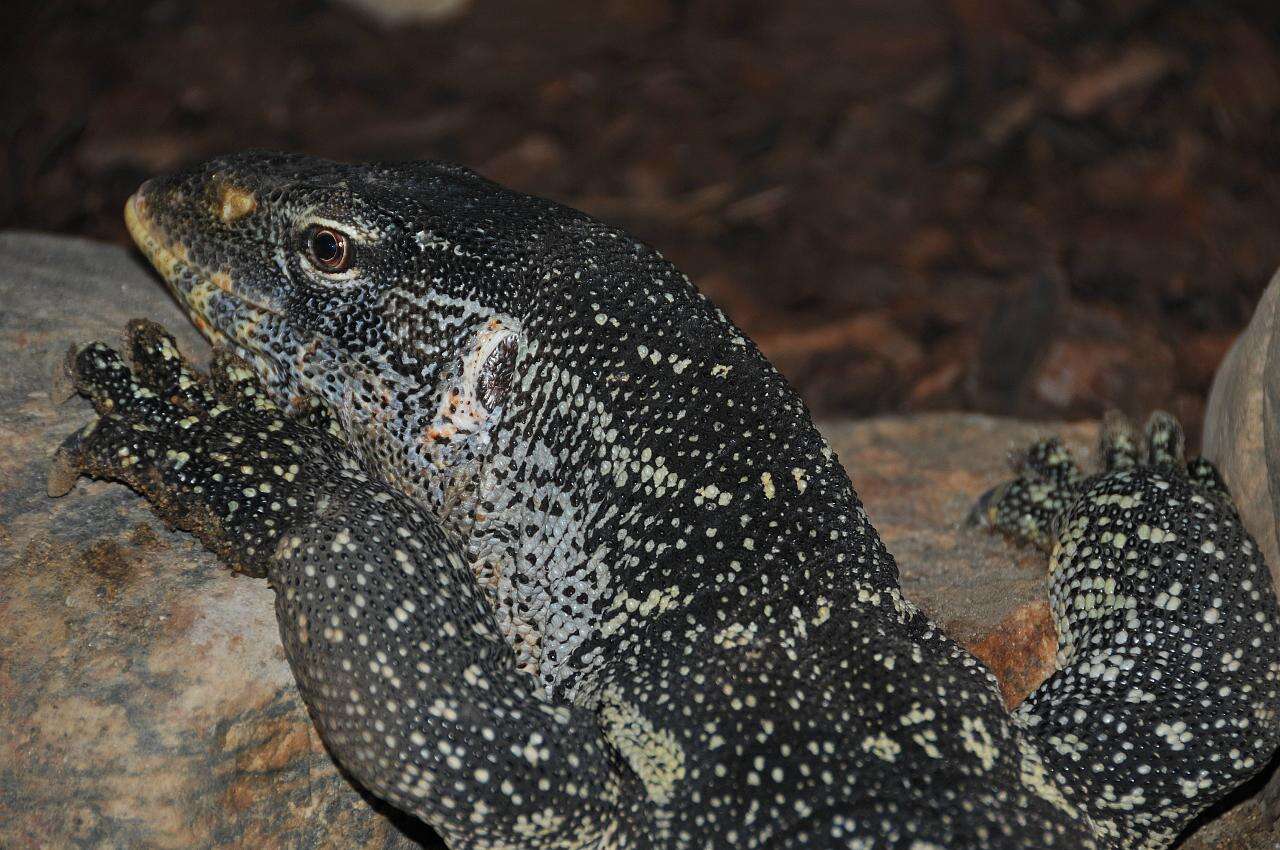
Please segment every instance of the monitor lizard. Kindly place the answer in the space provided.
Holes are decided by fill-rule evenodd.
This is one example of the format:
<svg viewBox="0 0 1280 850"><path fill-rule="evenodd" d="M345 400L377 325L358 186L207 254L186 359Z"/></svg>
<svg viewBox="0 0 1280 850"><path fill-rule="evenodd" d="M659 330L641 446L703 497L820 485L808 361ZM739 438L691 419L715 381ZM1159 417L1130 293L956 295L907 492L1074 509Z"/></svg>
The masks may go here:
<svg viewBox="0 0 1280 850"><path fill-rule="evenodd" d="M100 342L70 352L67 372L99 417L64 443L51 473L51 492L65 491L79 474L123 482L145 496L165 521L194 533L230 567L271 582L283 646L315 724L333 757L374 794L432 825L452 848L1165 848L1199 812L1260 769L1279 743L1277 607L1269 575L1211 465L1185 459L1181 432L1170 416L1154 415L1143 440L1117 419L1103 430L1101 472L1086 476L1055 439L1038 442L977 508L993 527L1050 550L1049 594L1059 641L1056 672L1010 715L985 668L901 595L897 567L798 395L742 333L660 254L620 230L564 206L507 190L459 166L437 163L341 164L292 154L240 153L145 183L126 205L129 230L201 330L220 348L207 375L192 367L162 328L141 320L129 325L124 356Z"/></svg>

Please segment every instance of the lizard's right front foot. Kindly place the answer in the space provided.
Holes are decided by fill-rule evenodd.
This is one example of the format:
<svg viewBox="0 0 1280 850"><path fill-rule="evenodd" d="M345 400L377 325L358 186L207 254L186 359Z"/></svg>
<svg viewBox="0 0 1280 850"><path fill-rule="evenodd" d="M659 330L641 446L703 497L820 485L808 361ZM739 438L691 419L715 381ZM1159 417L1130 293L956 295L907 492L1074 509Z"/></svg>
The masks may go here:
<svg viewBox="0 0 1280 850"><path fill-rule="evenodd" d="M217 353L209 377L197 374L179 352L172 337L156 323L137 320L128 325L127 346L134 366L130 368L117 352L99 341L69 352L65 368L76 390L91 400L100 418L66 439L56 455L49 479L50 495L67 493L79 475L121 482L145 497L165 522L195 534L227 563L248 574L262 576L277 531L307 506L299 504L309 490L300 481L344 455L339 445L320 430L290 419L269 400L246 364L231 355Z"/></svg>

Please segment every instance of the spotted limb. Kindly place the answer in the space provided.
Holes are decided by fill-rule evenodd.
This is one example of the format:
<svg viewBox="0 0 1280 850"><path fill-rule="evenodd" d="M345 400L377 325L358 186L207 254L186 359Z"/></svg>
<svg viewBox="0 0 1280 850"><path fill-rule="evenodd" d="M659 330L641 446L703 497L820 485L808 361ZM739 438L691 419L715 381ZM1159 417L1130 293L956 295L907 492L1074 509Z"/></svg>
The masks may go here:
<svg viewBox="0 0 1280 850"><path fill-rule="evenodd" d="M1005 533L1050 547L1050 601L1058 637L1057 672L1016 709L1014 720L1035 742L1068 798L1088 813L1101 837L1120 847L1163 847L1171 841L1194 814L1257 771L1275 749L1280 698L1275 595L1258 547L1242 526L1219 474L1204 458L1185 461L1183 431L1169 414L1152 415L1143 442L1124 418L1111 413L1104 423L1100 449L1105 471L1086 479L1057 440L1038 442L1028 452L1017 478L992 493L983 506L991 523Z"/></svg>
<svg viewBox="0 0 1280 850"><path fill-rule="evenodd" d="M345 447L323 431L287 416L269 401L243 361L219 355L210 378L197 374L179 357L171 337L154 324L136 321L129 327L132 371L114 350L96 342L68 356L75 386L93 401L100 419L63 444L57 467L123 482L146 496L165 521L194 533L229 564L252 575L265 575L276 592L276 610L286 654L327 746L374 793L433 822L457 845L478 844L556 846L623 829L627 815L617 803L636 781L612 769L600 727L580 709L549 701L531 679L520 672L454 541L403 496L367 477ZM546 787L529 806L497 805L515 776ZM481 800L493 801L482 823L470 823ZM446 814L460 817L466 832L452 831Z"/></svg>

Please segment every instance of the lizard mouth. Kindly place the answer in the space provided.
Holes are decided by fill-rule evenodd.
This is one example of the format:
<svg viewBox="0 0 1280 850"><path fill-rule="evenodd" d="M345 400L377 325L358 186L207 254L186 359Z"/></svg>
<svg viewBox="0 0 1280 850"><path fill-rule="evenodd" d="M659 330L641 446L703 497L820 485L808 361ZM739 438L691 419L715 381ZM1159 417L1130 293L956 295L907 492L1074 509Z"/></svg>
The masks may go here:
<svg viewBox="0 0 1280 850"><path fill-rule="evenodd" d="M144 184L126 201L124 213L127 228L134 241L185 309L193 323L211 342L247 345L261 324L275 315L278 311L246 296L242 288L236 286L230 274L206 268L193 260L187 247L180 239L173 238L151 215L151 203L148 197L148 184Z"/></svg>

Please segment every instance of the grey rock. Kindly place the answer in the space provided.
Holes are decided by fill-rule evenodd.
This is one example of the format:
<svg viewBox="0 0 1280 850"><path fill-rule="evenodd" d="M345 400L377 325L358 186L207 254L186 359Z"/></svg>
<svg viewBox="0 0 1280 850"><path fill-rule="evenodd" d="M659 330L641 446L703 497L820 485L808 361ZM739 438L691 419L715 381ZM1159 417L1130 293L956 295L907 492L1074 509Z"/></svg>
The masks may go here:
<svg viewBox="0 0 1280 850"><path fill-rule="evenodd" d="M50 395L51 377L70 345L96 339L115 342L130 317L151 316L175 331L184 350L206 357L209 348L141 262L119 247L34 234L0 233L0 498L0 813L0 846L7 848L64 847L416 847L389 820L371 809L335 768L315 734L280 648L270 590L263 582L237 577L221 567L189 536L165 530L140 500L118 485L83 481L66 498L49 499L45 484L50 455L65 436L93 418L91 408L79 397L58 405Z"/></svg>
<svg viewBox="0 0 1280 850"><path fill-rule="evenodd" d="M1240 510L1244 524L1260 544L1276 586L1280 589L1280 271L1276 272L1264 293L1248 326L1233 345L1217 371L1206 407L1202 452L1217 464ZM1275 847L1280 847L1280 770L1258 796L1263 801L1258 818L1273 837ZM1212 832L1212 824L1201 832Z"/></svg>
<svg viewBox="0 0 1280 850"><path fill-rule="evenodd" d="M1250 323L1231 348L1215 376L1206 410L1203 440L1203 453L1218 465L1239 507L1246 526L1260 543L1276 584L1280 586L1280 403L1280 272L1276 273L1263 295Z"/></svg>

